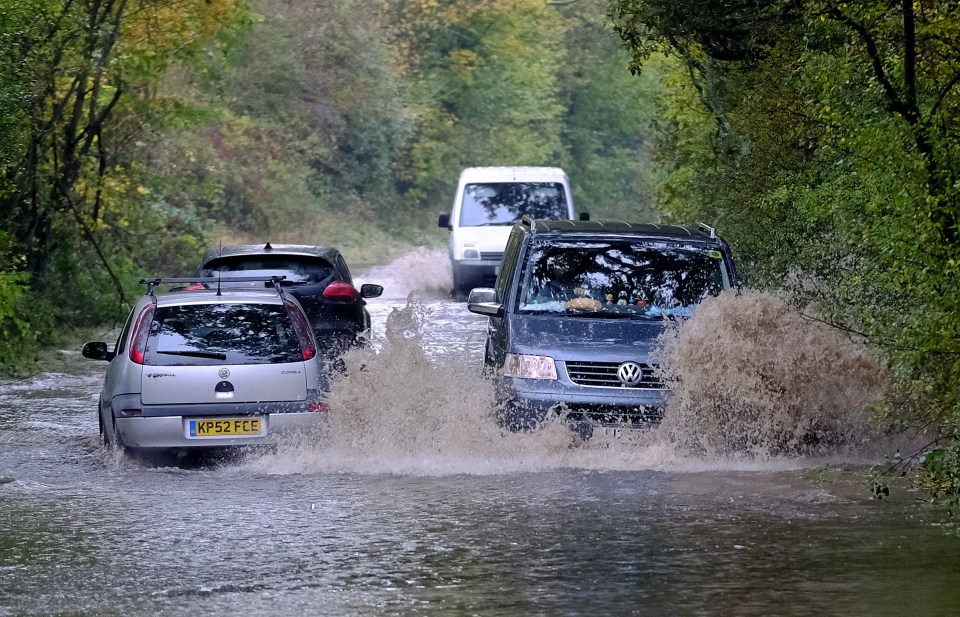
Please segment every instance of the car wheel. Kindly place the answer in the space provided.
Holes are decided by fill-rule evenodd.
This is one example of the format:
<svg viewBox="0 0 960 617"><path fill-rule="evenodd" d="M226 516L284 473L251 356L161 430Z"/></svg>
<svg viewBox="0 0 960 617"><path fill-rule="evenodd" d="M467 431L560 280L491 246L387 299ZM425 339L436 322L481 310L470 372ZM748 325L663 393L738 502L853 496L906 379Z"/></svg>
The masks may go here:
<svg viewBox="0 0 960 617"><path fill-rule="evenodd" d="M101 444L105 446L109 446L111 444L104 426L103 417L100 409L98 408L97 414L98 416L98 420L99 436Z"/></svg>
<svg viewBox="0 0 960 617"><path fill-rule="evenodd" d="M465 277L460 268L455 265L453 267L453 288L451 295L456 301L464 301L469 293L470 289L468 280L465 280Z"/></svg>
<svg viewBox="0 0 960 617"><path fill-rule="evenodd" d="M104 419L102 414L99 414L99 422L100 426L102 443L106 446L111 446L118 450L123 451L125 448L119 435L117 432L115 421L112 421L109 429L105 424Z"/></svg>

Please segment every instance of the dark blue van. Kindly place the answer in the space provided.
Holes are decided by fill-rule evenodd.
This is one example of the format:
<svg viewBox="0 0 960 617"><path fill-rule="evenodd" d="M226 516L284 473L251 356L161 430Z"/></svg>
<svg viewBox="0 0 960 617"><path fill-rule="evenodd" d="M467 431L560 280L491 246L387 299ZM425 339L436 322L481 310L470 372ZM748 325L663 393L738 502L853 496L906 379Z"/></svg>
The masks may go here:
<svg viewBox="0 0 960 617"><path fill-rule="evenodd" d="M738 284L730 248L711 228L596 221L549 221L526 218L512 230L494 288L474 288L468 300L469 311L489 317L484 363L495 377L501 424L512 430L532 429L552 413L563 413L581 434L589 434L594 426L642 428L656 425L662 417L666 391L650 354L669 320L689 317L701 300Z"/></svg>

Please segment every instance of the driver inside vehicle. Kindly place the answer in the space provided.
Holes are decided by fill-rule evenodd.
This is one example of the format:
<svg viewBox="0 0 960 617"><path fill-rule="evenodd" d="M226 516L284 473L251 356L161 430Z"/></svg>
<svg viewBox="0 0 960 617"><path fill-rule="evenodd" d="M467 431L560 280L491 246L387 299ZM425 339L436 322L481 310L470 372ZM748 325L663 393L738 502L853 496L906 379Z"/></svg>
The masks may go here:
<svg viewBox="0 0 960 617"><path fill-rule="evenodd" d="M566 281L562 267L551 260L545 260L539 263L534 274L534 280L540 282L531 298L534 303L543 304L554 302L565 302L573 297L573 287Z"/></svg>

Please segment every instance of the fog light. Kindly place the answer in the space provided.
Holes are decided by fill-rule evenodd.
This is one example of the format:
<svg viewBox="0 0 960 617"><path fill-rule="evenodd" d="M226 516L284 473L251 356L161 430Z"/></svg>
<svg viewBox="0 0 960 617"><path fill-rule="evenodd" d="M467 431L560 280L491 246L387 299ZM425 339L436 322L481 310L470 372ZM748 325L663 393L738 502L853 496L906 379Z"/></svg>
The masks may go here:
<svg viewBox="0 0 960 617"><path fill-rule="evenodd" d="M129 409L122 409L121 414L125 417L133 417L142 416L142 409L131 408Z"/></svg>

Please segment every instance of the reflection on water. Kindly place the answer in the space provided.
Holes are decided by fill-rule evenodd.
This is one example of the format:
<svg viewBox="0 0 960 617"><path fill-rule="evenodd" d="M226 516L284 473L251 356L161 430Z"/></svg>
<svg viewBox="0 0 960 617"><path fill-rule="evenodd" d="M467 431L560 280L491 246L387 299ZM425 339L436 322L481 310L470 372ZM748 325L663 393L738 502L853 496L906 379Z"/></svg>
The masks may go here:
<svg viewBox="0 0 960 617"><path fill-rule="evenodd" d="M334 385L334 410L325 431L236 464L159 466L98 447L94 404L105 364L67 357L64 371L0 385L0 477L14 480L0 485L0 614L151 615L209 614L436 615L949 615L960 608L960 538L930 524L937 516L917 506L903 481L886 501L869 500L864 471L819 459L789 458L690 457L656 433L602 437L579 447L559 423L531 435L501 435L491 421L490 393L479 372L485 322L435 290L420 291L408 304L409 285L369 305L375 321L375 353L351 355L349 377Z"/></svg>

